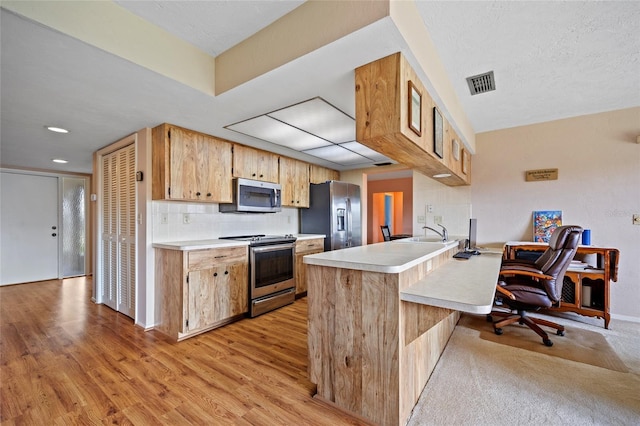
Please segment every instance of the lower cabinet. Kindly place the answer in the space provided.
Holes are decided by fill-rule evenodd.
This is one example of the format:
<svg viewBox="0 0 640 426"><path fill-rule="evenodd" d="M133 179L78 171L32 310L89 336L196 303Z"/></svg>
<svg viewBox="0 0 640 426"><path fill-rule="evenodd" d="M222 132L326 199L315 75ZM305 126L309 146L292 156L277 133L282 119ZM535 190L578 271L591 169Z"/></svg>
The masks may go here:
<svg viewBox="0 0 640 426"><path fill-rule="evenodd" d="M178 341L226 324L242 317L248 310L248 254L246 245L241 247L181 251L183 250L156 249L156 270L157 314L160 320L155 328Z"/></svg>
<svg viewBox="0 0 640 426"><path fill-rule="evenodd" d="M296 284L296 297L301 297L306 296L307 289L306 272L305 265L303 261L303 256L311 254L320 253L324 251L324 238L315 238L313 239L298 240L296 243L295 268Z"/></svg>

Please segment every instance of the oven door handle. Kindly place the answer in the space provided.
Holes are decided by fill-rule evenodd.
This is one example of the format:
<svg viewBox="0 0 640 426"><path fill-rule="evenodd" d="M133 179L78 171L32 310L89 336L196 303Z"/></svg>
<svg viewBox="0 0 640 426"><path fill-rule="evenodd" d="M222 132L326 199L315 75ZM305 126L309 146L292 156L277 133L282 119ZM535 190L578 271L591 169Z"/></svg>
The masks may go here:
<svg viewBox="0 0 640 426"><path fill-rule="evenodd" d="M291 244L287 243L289 244L279 244L260 246L250 247L250 249L254 252L259 252L257 253L286 249L294 249L295 245Z"/></svg>

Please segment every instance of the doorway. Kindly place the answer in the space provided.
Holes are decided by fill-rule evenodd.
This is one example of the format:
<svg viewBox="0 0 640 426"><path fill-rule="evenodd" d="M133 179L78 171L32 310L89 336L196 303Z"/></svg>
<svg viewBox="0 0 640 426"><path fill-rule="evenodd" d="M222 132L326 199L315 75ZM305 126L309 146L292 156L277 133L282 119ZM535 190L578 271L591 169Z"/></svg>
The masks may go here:
<svg viewBox="0 0 640 426"><path fill-rule="evenodd" d="M372 207L372 219L371 223L374 230L379 230L382 225L388 226L392 235L401 233L404 228L403 222L404 218L404 192L384 192L382 193L374 193L372 198L373 202ZM373 232L373 242L379 242L384 240L381 232Z"/></svg>
<svg viewBox="0 0 640 426"><path fill-rule="evenodd" d="M413 175L411 170L399 170L397 171L372 174L367 176L367 243L371 244L383 241L380 225L388 225L392 234L413 234Z"/></svg>

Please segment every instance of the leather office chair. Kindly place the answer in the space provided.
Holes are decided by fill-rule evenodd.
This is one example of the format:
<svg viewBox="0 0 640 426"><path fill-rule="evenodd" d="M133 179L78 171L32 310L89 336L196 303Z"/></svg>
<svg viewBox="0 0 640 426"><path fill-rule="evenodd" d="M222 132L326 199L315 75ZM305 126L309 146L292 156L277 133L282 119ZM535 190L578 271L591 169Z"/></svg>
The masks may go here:
<svg viewBox="0 0 640 426"><path fill-rule="evenodd" d="M508 313L495 311L487 316L488 321L493 322L494 332L499 335L503 332L502 327L517 322L526 325L542 337L543 343L547 346L553 345L547 334L539 325L543 325L555 329L560 336L564 336L564 327L558 324L538 318L528 317L527 312L551 307L558 304L562 295L562 288L565 274L575 254L581 238L582 228L578 226L561 226L554 231L549 242L549 247L537 261L503 261L500 272L500 280L496 290L503 295L503 302L513 311ZM494 321L493 316L499 316L500 320Z"/></svg>
<svg viewBox="0 0 640 426"><path fill-rule="evenodd" d="M391 241L391 236L389 227L385 225L383 225L381 226L381 230L383 237L384 241Z"/></svg>

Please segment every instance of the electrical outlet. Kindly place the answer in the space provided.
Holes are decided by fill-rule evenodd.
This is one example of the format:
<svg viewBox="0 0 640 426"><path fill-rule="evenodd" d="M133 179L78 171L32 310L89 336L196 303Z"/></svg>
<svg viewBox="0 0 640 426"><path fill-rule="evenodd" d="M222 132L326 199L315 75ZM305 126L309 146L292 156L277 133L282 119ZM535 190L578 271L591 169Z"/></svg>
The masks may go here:
<svg viewBox="0 0 640 426"><path fill-rule="evenodd" d="M425 216L418 216L417 218L417 222L420 223L425 223Z"/></svg>
<svg viewBox="0 0 640 426"><path fill-rule="evenodd" d="M434 223L437 224L441 224L443 219L442 220L442 216L434 216Z"/></svg>
<svg viewBox="0 0 640 426"><path fill-rule="evenodd" d="M636 225L640 225L640 214L634 214L633 217L633 224Z"/></svg>
<svg viewBox="0 0 640 426"><path fill-rule="evenodd" d="M191 217L189 213L184 213L183 216L183 223L186 224L190 224L191 222Z"/></svg>
<svg viewBox="0 0 640 426"><path fill-rule="evenodd" d="M168 214L166 213L162 213L161 216L161 224L168 224Z"/></svg>

